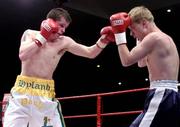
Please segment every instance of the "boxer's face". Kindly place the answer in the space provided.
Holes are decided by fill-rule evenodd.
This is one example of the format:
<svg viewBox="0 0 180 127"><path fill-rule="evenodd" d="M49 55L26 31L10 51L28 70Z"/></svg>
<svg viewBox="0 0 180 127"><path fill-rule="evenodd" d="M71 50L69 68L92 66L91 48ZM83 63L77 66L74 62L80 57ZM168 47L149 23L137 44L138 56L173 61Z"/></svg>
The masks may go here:
<svg viewBox="0 0 180 127"><path fill-rule="evenodd" d="M58 19L56 22L58 24L59 28L59 29L58 33L55 33L50 36L50 40L52 41L57 39L57 38L65 33L65 31L69 25L70 23L66 21L64 17L61 17L59 21Z"/></svg>
<svg viewBox="0 0 180 127"><path fill-rule="evenodd" d="M134 22L133 24L133 21L129 27L130 31L130 35L137 39L141 41L144 37L145 35L145 30L144 27L145 29L144 24L143 22L136 23Z"/></svg>

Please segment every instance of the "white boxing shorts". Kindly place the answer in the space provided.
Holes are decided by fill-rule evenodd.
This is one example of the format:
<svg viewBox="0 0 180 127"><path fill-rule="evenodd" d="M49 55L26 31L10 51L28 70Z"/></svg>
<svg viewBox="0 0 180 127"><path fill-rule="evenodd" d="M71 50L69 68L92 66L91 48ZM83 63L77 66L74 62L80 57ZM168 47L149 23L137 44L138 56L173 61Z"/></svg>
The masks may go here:
<svg viewBox="0 0 180 127"><path fill-rule="evenodd" d="M54 81L52 80L46 80L32 77L22 76L18 75L14 86L11 90L11 93L12 97L9 101L7 108L5 112L4 117L3 127L65 127L64 120L61 111L60 103L56 100L55 101Z"/></svg>
<svg viewBox="0 0 180 127"><path fill-rule="evenodd" d="M150 89L148 93L147 94L143 111L134 121L130 126L131 127L180 127L180 94L178 91L178 85L177 87L178 82L177 81L167 80L162 80L158 81L152 81L150 84Z"/></svg>

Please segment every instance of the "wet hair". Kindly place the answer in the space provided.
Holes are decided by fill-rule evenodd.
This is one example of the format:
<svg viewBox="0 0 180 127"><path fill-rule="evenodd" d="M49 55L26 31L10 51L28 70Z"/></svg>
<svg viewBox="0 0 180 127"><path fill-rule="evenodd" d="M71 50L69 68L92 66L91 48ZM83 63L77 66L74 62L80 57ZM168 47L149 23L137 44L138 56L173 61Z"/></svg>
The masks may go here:
<svg viewBox="0 0 180 127"><path fill-rule="evenodd" d="M66 10L62 8L54 8L50 10L47 15L46 18L50 18L56 21L60 20L61 17L64 17L67 22L71 23L72 21L71 17L67 10Z"/></svg>
<svg viewBox="0 0 180 127"><path fill-rule="evenodd" d="M132 22L138 23L142 20L146 20L150 22L154 22L154 17L150 10L144 6L138 6L133 8L128 12L130 13L128 13L130 17Z"/></svg>

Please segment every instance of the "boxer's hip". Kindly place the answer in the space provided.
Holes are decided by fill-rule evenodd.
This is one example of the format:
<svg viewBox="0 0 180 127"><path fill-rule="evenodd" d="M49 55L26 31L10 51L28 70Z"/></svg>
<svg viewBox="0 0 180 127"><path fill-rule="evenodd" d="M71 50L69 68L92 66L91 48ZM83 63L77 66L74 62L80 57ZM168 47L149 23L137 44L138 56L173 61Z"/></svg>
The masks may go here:
<svg viewBox="0 0 180 127"><path fill-rule="evenodd" d="M11 93L23 95L38 96L50 98L54 98L55 96L54 80L49 80L26 76L18 75L16 79L16 80L15 84L11 90Z"/></svg>

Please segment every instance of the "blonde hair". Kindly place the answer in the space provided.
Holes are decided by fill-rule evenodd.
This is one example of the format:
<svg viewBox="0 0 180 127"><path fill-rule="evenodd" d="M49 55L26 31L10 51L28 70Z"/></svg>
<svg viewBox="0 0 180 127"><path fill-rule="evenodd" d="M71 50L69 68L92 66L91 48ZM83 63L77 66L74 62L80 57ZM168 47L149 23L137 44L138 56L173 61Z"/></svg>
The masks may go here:
<svg viewBox="0 0 180 127"><path fill-rule="evenodd" d="M144 19L151 22L154 22L154 17L150 10L144 6L138 6L133 8L128 12L130 13L128 13L130 17L132 22L138 23L142 20Z"/></svg>

